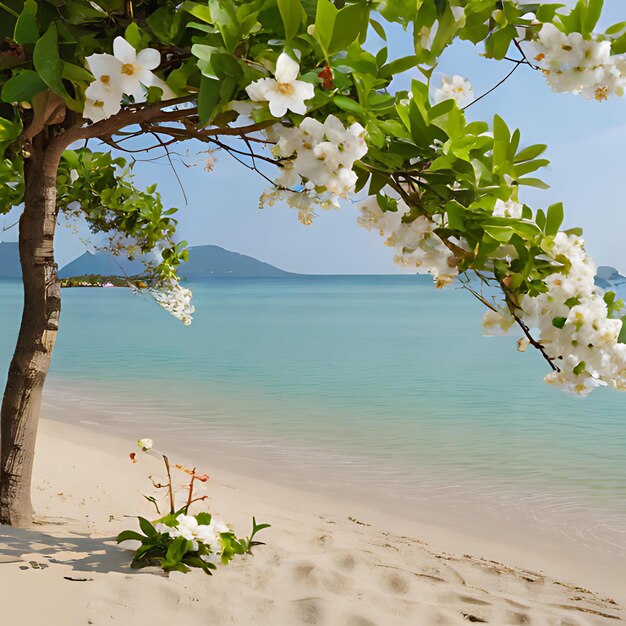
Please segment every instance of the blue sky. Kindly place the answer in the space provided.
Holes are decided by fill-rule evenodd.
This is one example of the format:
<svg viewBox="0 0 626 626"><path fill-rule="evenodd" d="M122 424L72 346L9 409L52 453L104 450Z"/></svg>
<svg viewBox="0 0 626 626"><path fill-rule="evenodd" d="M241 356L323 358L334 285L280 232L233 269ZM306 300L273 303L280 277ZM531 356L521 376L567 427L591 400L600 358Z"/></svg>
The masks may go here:
<svg viewBox="0 0 626 626"><path fill-rule="evenodd" d="M379 237L356 226L356 209L347 205L338 211L322 212L312 226L304 227L298 222L295 211L279 206L258 210L258 198L267 185L264 181L235 162L227 154L218 154L213 171L208 172L202 167L207 157L194 155L190 146L191 156L185 160L199 164L190 168L179 166L177 170L187 193L188 205L184 201L179 186L167 162L137 164L137 177L142 184L158 183L166 204L180 208L179 236L191 245L214 244L253 256L288 270L305 273L396 273L391 251L385 247ZM539 74L521 66L510 80L496 91L467 111L470 118L490 120L496 111L505 118L509 126L522 129L522 143L548 143L552 165L542 176L553 186L547 191L531 191L523 198L535 208L563 200L566 207L566 224L583 226L588 249L599 264L610 264L626 273L626 195L622 186L626 173L626 98L616 98L604 103L588 102L577 96L552 93ZM447 50L438 69L439 74L461 74L472 82L476 96L487 91L510 70L509 63L484 60L473 46L461 42ZM69 229L60 227L57 242L57 261L62 266L85 251L85 228L78 237ZM602 26L626 20L626 1L606 0ZM391 55L410 54L410 37L398 32ZM18 234L14 228L0 234L4 240L15 240ZM0 226L13 224L17 216L12 214L0 220ZM401 80L413 78L408 71Z"/></svg>

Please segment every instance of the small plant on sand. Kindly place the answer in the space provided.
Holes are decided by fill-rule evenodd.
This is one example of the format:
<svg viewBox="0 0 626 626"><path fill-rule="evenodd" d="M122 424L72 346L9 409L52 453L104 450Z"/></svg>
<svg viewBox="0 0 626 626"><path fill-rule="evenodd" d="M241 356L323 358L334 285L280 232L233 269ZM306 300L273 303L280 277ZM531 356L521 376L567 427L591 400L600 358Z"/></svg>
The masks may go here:
<svg viewBox="0 0 626 626"><path fill-rule="evenodd" d="M254 539L255 535L270 524L258 524L253 516L252 531L248 538L238 538L228 525L207 511L192 514L190 510L193 504L206 501L207 495L198 495L197 485L208 482L208 475L195 472L196 468L190 469L178 464L172 466L167 456L153 451L152 439L142 439L137 443L144 453L163 461L168 482L162 483L150 477L155 488L166 490L169 512L162 516L158 498L152 495L144 497L154 505L160 517L152 522L142 517L138 517L140 532L126 529L117 536L117 543L133 540L141 542L130 565L134 568L157 566L168 572L173 571L188 572L193 568L200 568L210 576L219 563L226 565L237 555L250 554L253 547L265 544ZM178 470L191 477L182 489L176 489L171 470ZM129 455L134 464L138 460L134 452Z"/></svg>

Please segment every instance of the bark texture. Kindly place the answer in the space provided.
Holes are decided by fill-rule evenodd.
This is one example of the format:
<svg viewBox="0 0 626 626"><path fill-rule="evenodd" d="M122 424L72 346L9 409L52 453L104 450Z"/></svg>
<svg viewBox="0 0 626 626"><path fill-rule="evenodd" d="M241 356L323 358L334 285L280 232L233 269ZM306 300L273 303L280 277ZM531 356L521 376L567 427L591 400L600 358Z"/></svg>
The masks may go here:
<svg viewBox="0 0 626 626"><path fill-rule="evenodd" d="M25 206L19 225L19 247L24 289L24 307L16 349L9 370L0 416L0 523L23 527L32 524L31 481L36 437L43 387L48 371L57 334L61 306L60 289L53 247L57 216L56 199L56 177L61 150L46 140L45 131L34 138L30 157L25 162Z"/></svg>

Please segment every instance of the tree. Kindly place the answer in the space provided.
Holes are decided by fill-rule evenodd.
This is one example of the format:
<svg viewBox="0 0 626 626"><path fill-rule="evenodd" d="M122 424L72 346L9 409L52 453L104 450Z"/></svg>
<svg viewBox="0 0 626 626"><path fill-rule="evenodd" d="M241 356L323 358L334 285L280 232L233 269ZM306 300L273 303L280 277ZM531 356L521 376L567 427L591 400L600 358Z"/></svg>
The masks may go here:
<svg viewBox="0 0 626 626"><path fill-rule="evenodd" d="M190 292L178 283L177 268L187 258L184 244L174 244L175 209L164 209L155 185L141 192L132 183L132 164L123 152L167 150L170 145L192 139L226 151L269 181L262 202L286 201L305 225L312 222L315 209L338 207L341 200L362 196L360 225L378 230L397 251L397 262L432 274L441 288L461 274L467 288L486 305L485 330L506 331L515 324L521 328L520 350L530 344L541 352L551 370L546 379L582 395L601 383L626 388L626 348L615 293L599 294L593 285L594 265L584 251L580 230L560 231L564 207L557 205L535 211L520 201L519 187L545 185L532 174L546 165L543 144L520 148L521 136L496 115L492 124L466 121L462 105L472 101L471 86L460 77L447 77L438 89L429 83L440 55L457 37L483 47L486 56L542 72L554 91L566 91L601 100L623 93L626 82L626 23L619 24L604 33L594 33L603 0L580 0L571 12L556 4L503 0L1 0L0 5L0 212L23 206L19 227L19 244L24 286L24 312L2 406L0 438L0 522L21 526L31 523L30 482L41 395L58 330L61 302L54 252L55 226L60 213L84 218L94 232L106 233L113 253L149 258L144 287L162 306L188 324L191 320ZM414 45L413 55L391 59L385 43L389 29L403 29ZM414 76L410 91L394 89L394 77L409 70Z"/></svg>

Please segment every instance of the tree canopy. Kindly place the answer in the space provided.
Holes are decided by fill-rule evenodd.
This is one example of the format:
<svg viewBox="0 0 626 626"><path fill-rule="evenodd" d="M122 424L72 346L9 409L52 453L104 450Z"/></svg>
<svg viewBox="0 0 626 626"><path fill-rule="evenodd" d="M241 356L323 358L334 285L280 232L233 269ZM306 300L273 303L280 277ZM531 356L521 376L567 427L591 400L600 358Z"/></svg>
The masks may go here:
<svg viewBox="0 0 626 626"><path fill-rule="evenodd" d="M269 182L261 203L286 202L308 226L318 210L339 207L343 200L357 202L360 226L379 231L401 265L432 274L438 288L459 278L487 307L484 323L487 332L505 332L518 325L520 351L531 345L543 354L549 371L546 380L582 395L601 384L626 389L626 338L615 293L601 293L594 285L595 266L585 251L580 229L561 230L563 205L535 208L522 203L521 187L546 187L540 177L546 145L524 145L519 130L511 130L498 114L490 122L468 121L463 110L473 102L472 85L457 75L435 85L432 74L444 49L456 39L471 41L482 55L536 72L552 89L602 101L623 94L626 83L626 21L596 33L603 0L580 0L571 11L560 4L501 0L24 0L1 0L0 5L0 213L24 202L24 170L39 136L62 148L56 179L57 209L84 218L95 232L105 232L114 252L147 257L149 290L162 305L188 324L192 318L191 292L179 285L177 271L186 258L185 244L175 243L175 208L165 208L155 186L139 191L132 181L132 161L124 152L159 149L190 139L227 151ZM413 55L391 59L386 43L389 31L400 28L413 43ZM410 90L396 89L395 76L412 71Z"/></svg>

